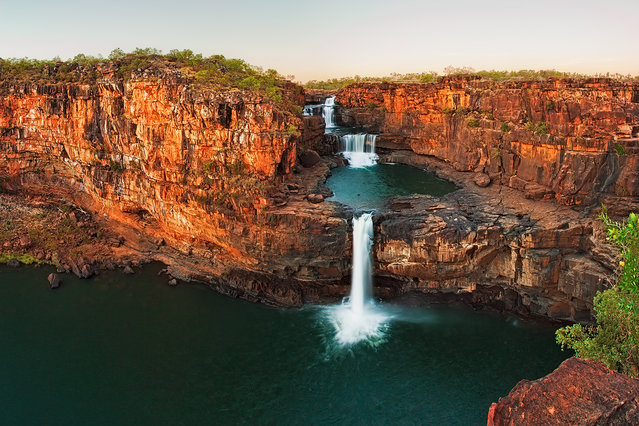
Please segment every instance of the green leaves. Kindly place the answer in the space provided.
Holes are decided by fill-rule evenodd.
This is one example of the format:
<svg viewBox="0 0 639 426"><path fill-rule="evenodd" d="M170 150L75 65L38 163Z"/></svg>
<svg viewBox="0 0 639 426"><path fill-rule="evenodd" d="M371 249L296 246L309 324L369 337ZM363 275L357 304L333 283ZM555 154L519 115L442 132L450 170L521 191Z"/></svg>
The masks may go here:
<svg viewBox="0 0 639 426"><path fill-rule="evenodd" d="M556 339L563 349L567 347L574 349L578 357L602 360L608 367L633 377L639 377L639 217L634 213L630 213L628 219L622 222L613 221L607 214L607 209L603 205L599 217L606 229L606 240L618 247L621 254L619 280L616 286L602 292L598 292L593 301L594 310L597 323L596 327L587 327L577 324L559 329L556 333Z"/></svg>

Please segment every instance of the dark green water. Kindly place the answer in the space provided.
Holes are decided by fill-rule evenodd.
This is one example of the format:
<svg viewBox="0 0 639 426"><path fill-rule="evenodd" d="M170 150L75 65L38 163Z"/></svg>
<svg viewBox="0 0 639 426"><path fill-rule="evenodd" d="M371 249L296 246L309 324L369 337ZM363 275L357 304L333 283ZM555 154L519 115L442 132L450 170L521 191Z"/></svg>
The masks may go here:
<svg viewBox="0 0 639 426"><path fill-rule="evenodd" d="M45 268L0 269L0 423L16 425L122 424L126 425L303 424L485 424L488 407L523 378L534 379L550 372L566 357L553 342L553 329L495 315L454 308L395 310L384 342L373 348L364 344L348 349L336 347L322 307L293 310L275 309L226 298L198 285L167 286L165 278L156 276L161 266L153 265L132 276L114 273L83 281L66 275L62 289L48 290Z"/></svg>
<svg viewBox="0 0 639 426"><path fill-rule="evenodd" d="M341 167L333 170L326 184L336 194L327 200L340 202L357 209L374 209L382 207L387 197L417 194L440 196L458 189L453 183L440 179L432 173L413 167L401 164L377 164L372 166L361 168Z"/></svg>

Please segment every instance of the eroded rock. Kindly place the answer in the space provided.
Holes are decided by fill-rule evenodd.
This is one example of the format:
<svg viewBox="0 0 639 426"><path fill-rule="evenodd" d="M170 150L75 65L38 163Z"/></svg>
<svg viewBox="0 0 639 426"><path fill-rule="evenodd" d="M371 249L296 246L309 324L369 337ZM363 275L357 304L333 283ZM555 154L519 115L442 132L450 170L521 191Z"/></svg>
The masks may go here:
<svg viewBox="0 0 639 426"><path fill-rule="evenodd" d="M62 283L62 279L55 273L52 273L48 275L48 281L51 289L55 289L59 288Z"/></svg>
<svg viewBox="0 0 639 426"><path fill-rule="evenodd" d="M320 156L316 151L308 149L303 152L299 154L299 158L300 162L304 167L309 168L315 166L320 160Z"/></svg>
<svg viewBox="0 0 639 426"><path fill-rule="evenodd" d="M474 178L474 182L477 186L482 187L487 187L491 182L490 176L484 173L477 173Z"/></svg>

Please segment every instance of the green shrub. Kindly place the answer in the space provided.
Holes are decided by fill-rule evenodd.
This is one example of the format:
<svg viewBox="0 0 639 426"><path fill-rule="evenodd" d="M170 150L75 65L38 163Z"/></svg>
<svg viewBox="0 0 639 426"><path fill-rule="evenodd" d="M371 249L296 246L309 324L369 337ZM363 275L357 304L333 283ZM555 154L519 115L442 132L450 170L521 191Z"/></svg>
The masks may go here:
<svg viewBox="0 0 639 426"><path fill-rule="evenodd" d="M548 133L549 131L547 126L545 122L541 122L537 124L535 128L535 134L542 135L544 135Z"/></svg>
<svg viewBox="0 0 639 426"><path fill-rule="evenodd" d="M300 136L301 134L300 130L297 127L297 126L291 124L291 125L288 126L287 131L290 137L291 136Z"/></svg>
<svg viewBox="0 0 639 426"><path fill-rule="evenodd" d="M617 142L616 142L614 146L615 152L616 150L617 155L621 156L626 154L626 151L624 147L621 143Z"/></svg>
<svg viewBox="0 0 639 426"><path fill-rule="evenodd" d="M549 130L546 123L542 121L536 124L531 121L527 121L524 126L529 130L538 135L542 135L546 134L550 131Z"/></svg>
<svg viewBox="0 0 639 426"><path fill-rule="evenodd" d="M510 128L506 123L502 123L501 126L501 131L505 133L509 132L511 130Z"/></svg>
<svg viewBox="0 0 639 426"><path fill-rule="evenodd" d="M639 217L634 213L630 214L628 220L620 223L611 220L604 206L599 217L606 227L607 239L621 251L620 272L617 286L597 293L593 302L597 326L590 327L577 324L559 329L556 333L556 339L563 349L567 347L573 349L579 357L598 359L605 363L608 367L633 377L639 377Z"/></svg>
<svg viewBox="0 0 639 426"><path fill-rule="evenodd" d="M480 123L474 118L469 118L467 122L468 127L479 127L480 125Z"/></svg>
<svg viewBox="0 0 639 426"><path fill-rule="evenodd" d="M501 156L501 148L497 147L491 150L490 156L493 158L500 158Z"/></svg>
<svg viewBox="0 0 639 426"><path fill-rule="evenodd" d="M42 263L38 259L28 254L23 254L10 252L8 253L0 253L0 264L6 263L11 260L16 260L23 264L28 265Z"/></svg>
<svg viewBox="0 0 639 426"><path fill-rule="evenodd" d="M453 114L454 110L448 107L446 107L442 109L442 112L447 115L449 115Z"/></svg>
<svg viewBox="0 0 639 426"><path fill-rule="evenodd" d="M240 176L244 174L245 172L245 164L240 161L236 161L236 162L228 164L225 165L226 171L232 175Z"/></svg>
<svg viewBox="0 0 639 426"><path fill-rule="evenodd" d="M366 108L373 109L378 108L379 106L378 104L373 102L370 102L365 105Z"/></svg>
<svg viewBox="0 0 639 426"><path fill-rule="evenodd" d="M608 217L606 208L602 205L602 211L598 217L605 225L607 234L605 239L614 245L620 250L621 258L620 265L622 268L618 284L620 288L635 292L639 292L639 216L634 213L630 213L628 219L623 222L617 222L612 220Z"/></svg>
<svg viewBox="0 0 639 426"><path fill-rule="evenodd" d="M547 111L553 111L555 110L555 106L554 102L549 100L549 101L546 102L545 106Z"/></svg>
<svg viewBox="0 0 639 426"><path fill-rule="evenodd" d="M597 327L588 327L577 324L559 329L556 333L556 339L563 349L567 347L573 349L578 357L596 359L602 361L610 368L632 377L639 377L639 312L637 308L639 304L639 294L624 290L618 287L614 287L597 294L593 301L597 324Z"/></svg>
<svg viewBox="0 0 639 426"><path fill-rule="evenodd" d="M109 168L112 172L117 173L121 173L125 171L126 169L125 165L123 163L111 160L109 164Z"/></svg>

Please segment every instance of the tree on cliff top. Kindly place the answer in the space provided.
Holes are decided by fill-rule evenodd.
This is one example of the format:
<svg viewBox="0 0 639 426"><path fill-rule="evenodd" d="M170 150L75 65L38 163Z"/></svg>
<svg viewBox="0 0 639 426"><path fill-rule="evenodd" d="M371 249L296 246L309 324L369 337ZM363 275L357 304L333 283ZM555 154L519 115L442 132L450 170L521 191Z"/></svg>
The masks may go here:
<svg viewBox="0 0 639 426"><path fill-rule="evenodd" d="M604 207L599 217L605 225L607 233L607 240L619 248L621 254L619 279L617 285L596 295L593 302L596 319L596 327L587 327L577 324L559 329L556 333L557 342L564 348L568 347L574 349L578 357L602 360L608 367L633 377L639 377L639 217L632 212L625 222L617 222L610 219Z"/></svg>
<svg viewBox="0 0 639 426"><path fill-rule="evenodd" d="M240 59L226 58L222 55L214 55L207 57L189 50L172 50L166 54L155 48L138 48L131 52L125 52L121 49L115 49L105 58L79 54L72 59L65 61L55 58L51 60L42 60L23 58L0 59L0 80L39 83L95 83L99 78L103 78L102 66L109 64L108 69L124 80L130 79L149 69L169 69L180 70L185 77L191 77L194 83L201 86L231 87L259 92L276 102L281 102L282 98L281 88L286 84L286 79L276 71L271 69L264 71L260 68L251 65Z"/></svg>

